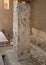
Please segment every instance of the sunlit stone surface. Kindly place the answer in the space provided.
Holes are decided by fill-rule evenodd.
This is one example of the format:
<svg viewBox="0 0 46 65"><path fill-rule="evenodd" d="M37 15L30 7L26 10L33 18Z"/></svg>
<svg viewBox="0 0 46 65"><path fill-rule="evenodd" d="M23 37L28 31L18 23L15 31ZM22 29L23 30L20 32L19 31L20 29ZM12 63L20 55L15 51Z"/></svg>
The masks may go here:
<svg viewBox="0 0 46 65"><path fill-rule="evenodd" d="M17 6L18 8L18 3L14 3L13 8L13 39L14 43L13 46L15 50L17 50L18 38L18 11Z"/></svg>

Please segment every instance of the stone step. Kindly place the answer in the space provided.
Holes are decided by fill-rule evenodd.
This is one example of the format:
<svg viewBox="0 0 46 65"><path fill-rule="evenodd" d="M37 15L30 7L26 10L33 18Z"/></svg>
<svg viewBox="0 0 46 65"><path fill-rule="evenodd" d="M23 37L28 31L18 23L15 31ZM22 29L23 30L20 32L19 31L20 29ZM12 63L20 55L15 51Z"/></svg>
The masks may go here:
<svg viewBox="0 0 46 65"><path fill-rule="evenodd" d="M5 55L5 61L7 65L19 65L19 62L17 60L17 56L15 51L14 50L10 50L6 52Z"/></svg>
<svg viewBox="0 0 46 65"><path fill-rule="evenodd" d="M2 60L2 55L0 53L0 65L4 65L3 58Z"/></svg>

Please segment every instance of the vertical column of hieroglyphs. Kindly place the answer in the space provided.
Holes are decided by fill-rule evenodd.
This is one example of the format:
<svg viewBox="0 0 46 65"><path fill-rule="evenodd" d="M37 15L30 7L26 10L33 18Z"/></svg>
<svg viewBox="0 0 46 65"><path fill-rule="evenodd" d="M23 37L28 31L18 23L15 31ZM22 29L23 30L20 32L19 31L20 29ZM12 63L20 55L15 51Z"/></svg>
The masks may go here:
<svg viewBox="0 0 46 65"><path fill-rule="evenodd" d="M13 42L14 40L13 46L15 50L17 50L18 38L18 13L17 9L18 3L16 1L13 5Z"/></svg>

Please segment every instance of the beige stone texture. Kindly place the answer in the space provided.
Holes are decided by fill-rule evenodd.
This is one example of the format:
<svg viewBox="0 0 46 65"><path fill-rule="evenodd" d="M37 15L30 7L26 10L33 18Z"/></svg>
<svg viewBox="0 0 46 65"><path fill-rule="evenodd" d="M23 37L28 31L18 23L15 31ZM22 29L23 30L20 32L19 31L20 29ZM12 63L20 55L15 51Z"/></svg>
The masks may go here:
<svg viewBox="0 0 46 65"><path fill-rule="evenodd" d="M4 0L1 0L0 3L0 30L4 29L3 30L5 31L6 35L10 33L11 35L13 32L13 1L11 0L9 0L9 10L5 9L4 8Z"/></svg>

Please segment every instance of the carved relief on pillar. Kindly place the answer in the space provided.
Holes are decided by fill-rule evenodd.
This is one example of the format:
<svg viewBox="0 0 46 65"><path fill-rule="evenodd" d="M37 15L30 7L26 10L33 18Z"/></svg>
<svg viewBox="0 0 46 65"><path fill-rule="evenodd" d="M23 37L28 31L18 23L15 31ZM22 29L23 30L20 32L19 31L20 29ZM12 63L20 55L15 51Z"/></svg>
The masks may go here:
<svg viewBox="0 0 46 65"><path fill-rule="evenodd" d="M18 42L18 49L19 51L17 52L23 52L25 50L30 48L30 5L28 4L23 4L19 3L18 7L19 5L18 10L19 8L18 16L19 20L18 21L18 32L19 36L17 37L19 37Z"/></svg>

